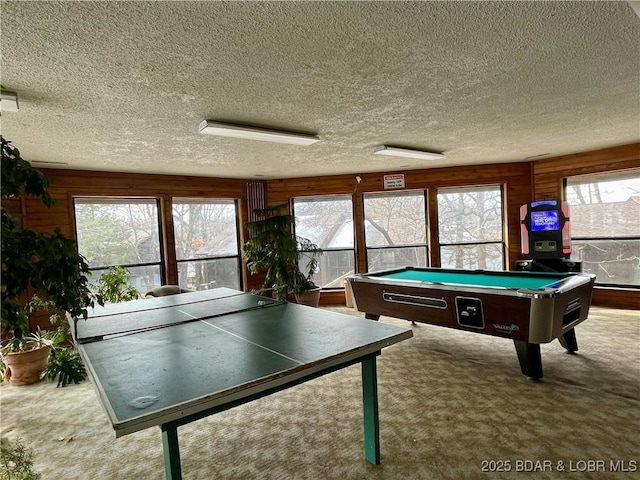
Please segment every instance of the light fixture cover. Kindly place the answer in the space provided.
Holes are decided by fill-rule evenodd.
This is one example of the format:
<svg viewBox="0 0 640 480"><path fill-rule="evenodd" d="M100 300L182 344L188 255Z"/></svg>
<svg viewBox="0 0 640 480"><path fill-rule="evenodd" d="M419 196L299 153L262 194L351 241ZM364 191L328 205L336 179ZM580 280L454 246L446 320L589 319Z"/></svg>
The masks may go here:
<svg viewBox="0 0 640 480"><path fill-rule="evenodd" d="M298 145L310 145L321 140L316 136L287 131L273 130L257 127L225 123L207 120L203 120L199 126L200 133L219 136L282 143Z"/></svg>
<svg viewBox="0 0 640 480"><path fill-rule="evenodd" d="M384 145L382 145L375 148L374 153L380 155L394 156L401 157L414 158L430 160L444 158L444 154L434 153L425 151L421 151L403 148L391 147Z"/></svg>
<svg viewBox="0 0 640 480"><path fill-rule="evenodd" d="M7 111L16 112L19 110L18 97L17 93L2 90L0 93L0 111L5 112Z"/></svg>

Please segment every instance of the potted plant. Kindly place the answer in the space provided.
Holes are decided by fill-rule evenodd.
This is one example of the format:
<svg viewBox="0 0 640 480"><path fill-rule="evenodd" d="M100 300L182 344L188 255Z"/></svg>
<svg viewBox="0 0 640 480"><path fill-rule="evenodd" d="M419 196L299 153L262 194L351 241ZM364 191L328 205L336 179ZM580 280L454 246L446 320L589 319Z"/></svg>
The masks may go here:
<svg viewBox="0 0 640 480"><path fill-rule="evenodd" d="M38 382L47 367L52 350L54 334L38 330L35 334L14 336L4 340L4 344L0 350L3 367L3 381L7 381L14 385L26 385ZM18 312L23 331L27 331L29 317L32 313L50 308L50 302L44 302L35 294Z"/></svg>
<svg viewBox="0 0 640 480"><path fill-rule="evenodd" d="M253 274L265 273L262 287L256 292L261 294L269 292L274 297L282 301L286 301L289 294L296 295L298 303L304 302L304 296L315 289L315 306L318 304L320 288L314 284L312 277L318 267L318 261L322 251L312 240L294 235L295 217L288 213L288 205L282 204L254 210L257 220L244 223L250 237L242 248L249 271ZM302 263L306 263L304 270L299 267Z"/></svg>
<svg viewBox="0 0 640 480"><path fill-rule="evenodd" d="M81 365L79 358L73 350L65 353L66 348L59 345L69 328L61 327L48 338L30 333L29 320L34 311L51 310L55 313L51 317L54 321L59 318L57 312L66 313L75 317L87 317L87 309L97 301L101 304L101 299L92 294L88 286L88 266L84 258L77 252L74 242L66 237L57 229L52 233L37 232L25 227L5 209L5 200L24 195L38 197L48 208L53 201L48 191L49 181L47 177L22 158L18 149L0 135L2 152L1 163L1 187L2 191L1 228L2 271L1 286L1 317L3 365L10 354L29 352L34 355L49 350L51 360L63 361L65 357L72 363L63 363L53 370L49 375L64 373L63 382L79 380L76 376ZM10 376L12 380L22 377L11 367ZM36 291L46 299L42 300L35 296Z"/></svg>

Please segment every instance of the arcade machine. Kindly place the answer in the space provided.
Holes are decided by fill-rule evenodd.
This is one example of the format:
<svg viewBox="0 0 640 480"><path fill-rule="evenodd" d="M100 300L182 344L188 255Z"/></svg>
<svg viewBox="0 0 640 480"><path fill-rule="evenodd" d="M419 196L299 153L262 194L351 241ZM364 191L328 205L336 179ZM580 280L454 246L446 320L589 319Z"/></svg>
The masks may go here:
<svg viewBox="0 0 640 480"><path fill-rule="evenodd" d="M523 271L550 272L581 272L583 262L570 260L571 244L569 206L567 202L560 202L553 200L544 200L522 205L520 209L521 241L521 252L524 258L516 261L516 270Z"/></svg>

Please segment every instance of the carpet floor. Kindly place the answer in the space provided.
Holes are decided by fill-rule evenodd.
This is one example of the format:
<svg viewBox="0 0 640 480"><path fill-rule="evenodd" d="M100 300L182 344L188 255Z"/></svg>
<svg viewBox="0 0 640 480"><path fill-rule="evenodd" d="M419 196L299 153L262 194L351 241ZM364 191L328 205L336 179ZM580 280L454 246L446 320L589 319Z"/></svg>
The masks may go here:
<svg viewBox="0 0 640 480"><path fill-rule="evenodd" d="M381 464L375 467L364 460L360 367L354 366L179 428L183 475L185 479L341 479L434 479L623 479L640 477L640 312L593 307L588 319L576 328L579 354L568 355L558 342L542 345L544 377L539 383L527 379L520 372L512 341L385 317L381 321L413 329L415 337L385 349L378 361L381 453ZM19 440L34 452L34 468L45 479L164 479L161 431L155 427L117 439L90 382L62 388L43 382L29 387L0 386L1 436ZM348 308L331 308L347 314L363 316Z"/></svg>

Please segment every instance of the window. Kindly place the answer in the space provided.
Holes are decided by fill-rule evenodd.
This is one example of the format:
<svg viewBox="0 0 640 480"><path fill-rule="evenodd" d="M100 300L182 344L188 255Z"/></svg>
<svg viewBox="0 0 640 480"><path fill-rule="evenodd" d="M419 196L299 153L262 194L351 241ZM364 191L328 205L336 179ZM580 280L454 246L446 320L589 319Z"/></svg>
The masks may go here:
<svg viewBox="0 0 640 480"><path fill-rule="evenodd" d="M397 267L412 266L427 266L428 253L427 248L426 213L425 207L426 203L424 191L405 191L364 194L365 236L368 271L373 271Z"/></svg>
<svg viewBox="0 0 640 480"><path fill-rule="evenodd" d="M162 256L159 229L159 211L157 199L107 198L76 198L74 202L76 223L78 251L86 258L92 273L91 281L95 282L110 266L123 266L130 272L132 285L142 293L163 283Z"/></svg>
<svg viewBox="0 0 640 480"><path fill-rule="evenodd" d="M354 230L353 221L353 208L351 196L343 195L329 196L299 197L294 199L295 231L296 235L307 238L324 250L324 254L320 258L318 271L313 277L314 283L325 288L343 288L343 278L355 272Z"/></svg>
<svg viewBox="0 0 640 480"><path fill-rule="evenodd" d="M596 274L596 284L623 286L640 286L640 170L577 177L570 177L566 180L565 197L570 206L572 245L571 259L582 260L582 268L584 272Z"/></svg>
<svg viewBox="0 0 640 480"><path fill-rule="evenodd" d="M485 187L474 187L443 189L439 190L437 195L440 253L441 267L449 268L504 270L504 262L502 190L499 186L489 186Z"/></svg>
<svg viewBox="0 0 640 480"><path fill-rule="evenodd" d="M227 199L200 199L174 198L173 203L173 218L179 285L185 288L200 290L218 287L240 289L240 260L238 242L237 212L236 201Z"/></svg>

